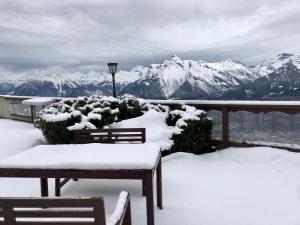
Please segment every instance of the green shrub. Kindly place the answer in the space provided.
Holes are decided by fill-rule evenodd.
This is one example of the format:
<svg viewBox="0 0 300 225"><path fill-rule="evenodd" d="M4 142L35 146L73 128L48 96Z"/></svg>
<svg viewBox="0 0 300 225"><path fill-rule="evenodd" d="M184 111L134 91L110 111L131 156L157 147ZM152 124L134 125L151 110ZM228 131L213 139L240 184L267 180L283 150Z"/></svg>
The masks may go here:
<svg viewBox="0 0 300 225"><path fill-rule="evenodd" d="M126 95L117 99L111 97L99 96L81 97L63 100L60 102L52 104L41 111L39 116L36 121L37 127L41 129L48 142L51 144L64 144L73 143L73 130L79 129L102 128L115 122L136 117L141 116L146 109L143 102L132 96Z"/></svg>
<svg viewBox="0 0 300 225"><path fill-rule="evenodd" d="M68 144L73 142L73 132L67 129L67 127L74 125L75 123L79 123L81 120L81 115L73 116L72 114L70 117L64 120L60 121L52 122L48 122L45 120L39 119L36 121L37 127L41 129L48 143L53 144Z"/></svg>
<svg viewBox="0 0 300 225"><path fill-rule="evenodd" d="M196 110L196 108L188 106L182 106L181 110L177 109L170 112L168 118L167 116L166 123L169 125L177 127L178 131L175 131L171 138L174 143L170 151L171 153L178 152L190 152L196 154L201 154L210 152L214 151L214 147L211 145L211 141L212 129L213 124L211 119L207 117L207 115L204 111L200 110Z"/></svg>
<svg viewBox="0 0 300 225"><path fill-rule="evenodd" d="M202 154L214 151L214 149L211 143L212 121L206 117L203 117L199 120L194 120L186 121L188 125L184 127L182 133L178 134L173 134L172 138L171 138L174 142L174 144L171 149L171 152L190 152L196 154Z"/></svg>
<svg viewBox="0 0 300 225"><path fill-rule="evenodd" d="M71 99L65 99L60 102L52 104L41 111L40 115L36 121L37 126L41 129L49 144L66 144L73 143L73 130L82 129L89 129L102 128L116 122L141 116L145 112L151 109L164 113L167 113L166 124L171 127L173 134L171 138L174 143L170 150L162 154L167 154L175 152L191 152L196 154L200 154L210 152L214 150L211 145L211 141L212 123L211 119L207 117L206 113L193 107L185 105L176 105L170 109L169 107L160 105L153 105L141 99L138 99L132 96L127 95L116 98L101 96L80 97Z"/></svg>

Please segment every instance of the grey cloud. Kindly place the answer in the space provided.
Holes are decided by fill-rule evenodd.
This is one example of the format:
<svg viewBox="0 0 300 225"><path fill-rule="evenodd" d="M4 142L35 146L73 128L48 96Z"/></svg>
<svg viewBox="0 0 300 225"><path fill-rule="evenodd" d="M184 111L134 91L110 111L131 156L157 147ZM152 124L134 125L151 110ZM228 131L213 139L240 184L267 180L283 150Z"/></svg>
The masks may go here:
<svg viewBox="0 0 300 225"><path fill-rule="evenodd" d="M139 64L157 63L174 52L183 58L205 59L211 61L233 58L252 64L266 57L271 57L282 51L300 52L299 38L300 34L300 7L297 0L280 1L276 0L212 0L208 1L200 0L155 0L151 1L141 0L75 0L62 0L58 1L42 0L1 0L0 5L0 66L2 70L23 71L34 69L42 69L59 68L60 70L85 72L91 69L98 71L105 69L107 61L118 61L123 69L128 69Z"/></svg>

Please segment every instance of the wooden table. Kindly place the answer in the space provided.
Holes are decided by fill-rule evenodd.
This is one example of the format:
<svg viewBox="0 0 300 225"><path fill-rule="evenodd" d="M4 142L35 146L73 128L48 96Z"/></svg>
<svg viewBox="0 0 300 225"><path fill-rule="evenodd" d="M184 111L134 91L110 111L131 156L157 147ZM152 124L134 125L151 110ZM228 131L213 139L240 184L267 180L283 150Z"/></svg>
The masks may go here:
<svg viewBox="0 0 300 225"><path fill-rule="evenodd" d="M156 171L157 197L157 206L161 209L163 208L162 203L161 153L158 146L154 144L131 144L133 145L123 144L114 145L108 144L82 144L80 145L40 145L24 152L0 161L0 177L13 177L40 178L42 196L48 196L48 178L77 178L100 179L132 179L141 180L143 193L146 197L147 215L147 225L154 225L153 177Z"/></svg>

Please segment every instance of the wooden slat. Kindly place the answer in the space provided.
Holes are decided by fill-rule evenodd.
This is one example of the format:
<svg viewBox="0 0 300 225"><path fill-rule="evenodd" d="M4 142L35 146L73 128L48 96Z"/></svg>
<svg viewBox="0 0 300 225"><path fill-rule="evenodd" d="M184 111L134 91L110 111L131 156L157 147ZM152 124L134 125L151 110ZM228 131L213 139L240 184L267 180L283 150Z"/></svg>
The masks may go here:
<svg viewBox="0 0 300 225"><path fill-rule="evenodd" d="M108 143L129 142L139 142L144 143L145 141L145 128L111 128L109 129L96 129L80 130L76 130L74 134L75 134L75 143L83 144L90 143Z"/></svg>
<svg viewBox="0 0 300 225"><path fill-rule="evenodd" d="M112 139L113 142L121 142L125 141L132 142L141 142L142 140L142 138L123 138L121 139Z"/></svg>
<svg viewBox="0 0 300 225"><path fill-rule="evenodd" d="M65 207L65 208L69 207L73 208L78 207L92 207L90 198L76 198L72 199L64 198L43 198L39 199L31 198L0 198L0 206L2 207L6 207L31 208L35 207L40 208L56 207L54 208ZM103 202L102 198L96 198Z"/></svg>
<svg viewBox="0 0 300 225"><path fill-rule="evenodd" d="M76 133L100 133L117 132L144 132L145 130L145 128L111 128L107 129L93 129L79 130L73 131Z"/></svg>
<svg viewBox="0 0 300 225"><path fill-rule="evenodd" d="M82 221L18 221L14 223L16 224L14 225L95 225L95 223L94 222ZM102 225L101 223L100 225ZM105 225L104 223L103 225Z"/></svg>
<svg viewBox="0 0 300 225"><path fill-rule="evenodd" d="M13 225L16 223L14 223L15 221L13 208L8 206L6 206L2 208L3 212L4 221L9 225Z"/></svg>
<svg viewBox="0 0 300 225"><path fill-rule="evenodd" d="M112 137L141 137L141 133L140 133L136 134L138 133L132 134L122 133L116 134L112 133Z"/></svg>
<svg viewBox="0 0 300 225"><path fill-rule="evenodd" d="M83 140L79 140L78 143L82 144L89 143L109 143L108 139L101 139L104 141L92 139L81 139Z"/></svg>
<svg viewBox="0 0 300 225"><path fill-rule="evenodd" d="M102 201L97 201L97 199L92 199L92 204L94 209L95 217L94 216L95 220L95 224L99 225L102 224L106 224L106 222L105 213L103 213L105 210L104 206L104 202Z"/></svg>
<svg viewBox="0 0 300 225"><path fill-rule="evenodd" d="M103 198L99 197L100 198L75 198L71 199L65 198L0 198L0 204L3 205L2 212L5 221L0 221L0 225L4 224L7 225L73 225L88 225L95 224L98 217L98 221L97 225L105 225L105 212ZM75 220L73 221L73 218L92 219L91 221ZM69 209L56 209L61 207ZM75 208L80 207L80 210ZM48 209L52 207L55 209ZM47 220L44 218L50 218ZM70 221L71 217L72 221Z"/></svg>
<svg viewBox="0 0 300 225"><path fill-rule="evenodd" d="M43 218L41 217L47 218L51 218L55 217L57 218L61 217L82 218L92 218L94 217L94 213L92 209L90 211L78 210L54 210L48 209L46 210L23 210L19 211L15 210L15 217L32 218L32 217L37 218Z"/></svg>
<svg viewBox="0 0 300 225"><path fill-rule="evenodd" d="M143 134L139 133L112 133L111 136L114 137L122 137L120 136L127 137L133 137L137 136L139 137ZM108 135L98 135L94 134L84 135L79 134L80 139L84 139L99 138L108 138Z"/></svg>
<svg viewBox="0 0 300 225"><path fill-rule="evenodd" d="M91 134L79 134L79 136L81 139L90 138L96 137L99 138L104 137L102 138L107 138L108 136L109 135L105 135Z"/></svg>

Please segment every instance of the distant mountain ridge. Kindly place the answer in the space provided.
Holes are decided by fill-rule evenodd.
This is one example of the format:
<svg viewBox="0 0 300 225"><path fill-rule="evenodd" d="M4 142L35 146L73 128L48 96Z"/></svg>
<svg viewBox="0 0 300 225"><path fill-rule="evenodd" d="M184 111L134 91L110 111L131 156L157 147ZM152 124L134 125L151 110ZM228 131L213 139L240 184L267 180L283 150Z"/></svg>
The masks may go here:
<svg viewBox="0 0 300 225"><path fill-rule="evenodd" d="M274 58L265 60L260 65L248 66L238 61L229 59L219 62L208 62L201 60L197 61L193 60L183 60L174 55L160 64L153 64L149 66L138 66L128 71L119 71L116 75L116 81L117 93L122 94L128 93L140 97L154 99L236 99L240 100L245 99L285 99L290 100L299 99L300 95L300 55L294 54L282 53ZM100 73L90 72L86 74L76 73L60 74L48 73L45 71L36 71L25 75L12 77L0 80L0 94L40 96L51 96L72 97L97 94L112 95L112 89L111 74L104 72Z"/></svg>

